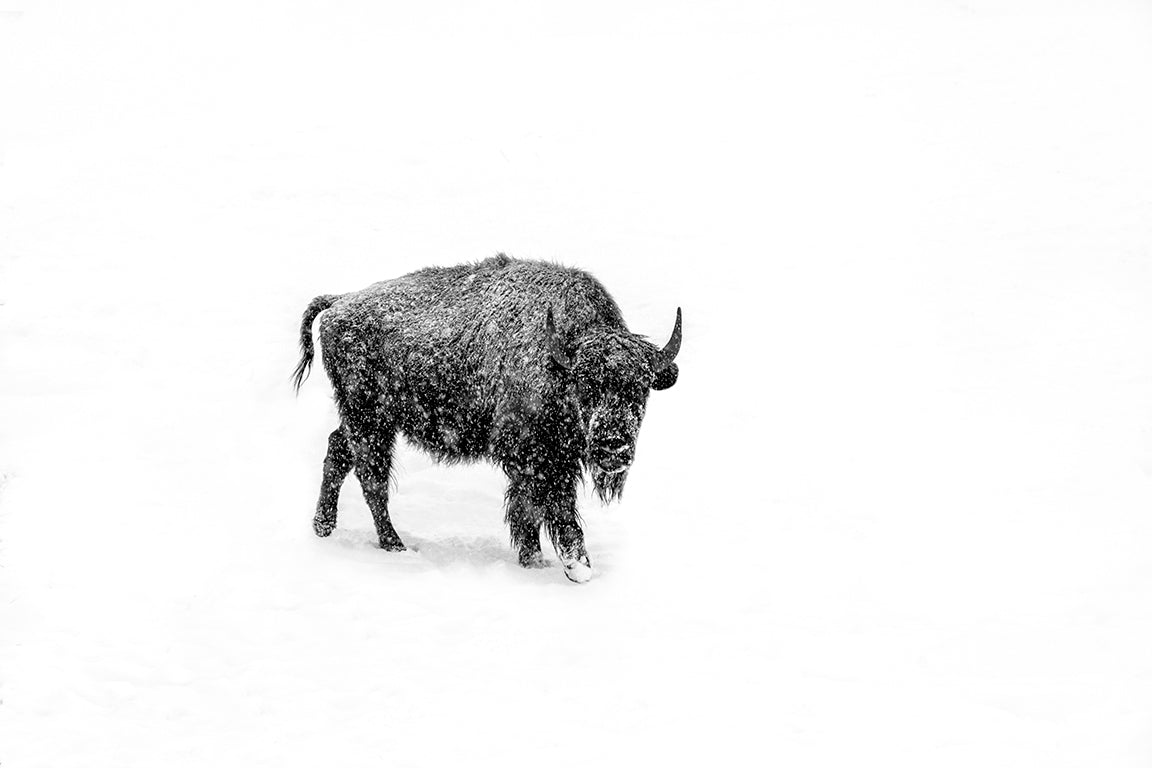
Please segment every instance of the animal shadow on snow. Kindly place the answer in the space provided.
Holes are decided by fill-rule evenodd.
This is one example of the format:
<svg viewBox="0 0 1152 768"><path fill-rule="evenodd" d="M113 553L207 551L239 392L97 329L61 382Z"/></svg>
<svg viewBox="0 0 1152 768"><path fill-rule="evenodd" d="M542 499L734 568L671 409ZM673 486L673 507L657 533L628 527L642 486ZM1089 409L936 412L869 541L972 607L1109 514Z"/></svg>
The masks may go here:
<svg viewBox="0 0 1152 768"><path fill-rule="evenodd" d="M408 550L401 552L382 552L378 546L375 532L365 529L345 529L337 528L326 541L335 544L340 548L355 550L360 553L371 553L371 557L389 565L418 568L422 566L443 569L464 565L484 569L500 564L527 579L537 576L552 580L558 575L559 563L545 555L545 568L525 569L518 564L516 555L505 538L490 536L450 536L430 538L399 531Z"/></svg>

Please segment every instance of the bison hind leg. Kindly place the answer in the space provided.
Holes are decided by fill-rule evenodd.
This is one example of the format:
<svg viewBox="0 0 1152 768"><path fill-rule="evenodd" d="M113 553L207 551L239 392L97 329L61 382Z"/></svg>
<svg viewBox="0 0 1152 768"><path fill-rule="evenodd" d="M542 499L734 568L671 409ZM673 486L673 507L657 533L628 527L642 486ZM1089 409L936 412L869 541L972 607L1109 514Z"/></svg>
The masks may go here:
<svg viewBox="0 0 1152 768"><path fill-rule="evenodd" d="M389 512L389 485L392 459L397 430L392 425L378 424L363 428L351 427L348 437L354 468L376 528L380 548L387 551L402 551L406 548L391 522Z"/></svg>
<svg viewBox="0 0 1152 768"><path fill-rule="evenodd" d="M313 524L314 533L320 537L329 536L336 527L338 498L343 482L353 467L353 460L346 436L342 428L338 428L329 435L327 453L324 463L322 484Z"/></svg>

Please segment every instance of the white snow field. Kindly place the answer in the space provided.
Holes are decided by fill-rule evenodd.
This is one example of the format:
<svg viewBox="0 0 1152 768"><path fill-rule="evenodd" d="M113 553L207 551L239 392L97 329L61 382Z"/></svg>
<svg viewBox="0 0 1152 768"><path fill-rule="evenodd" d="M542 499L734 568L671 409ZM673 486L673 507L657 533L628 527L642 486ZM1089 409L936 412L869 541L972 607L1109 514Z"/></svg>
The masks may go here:
<svg viewBox="0 0 1152 768"><path fill-rule="evenodd" d="M3 768L387 765L1149 766L1152 756L1152 11L1146 2L1064 2L330 3L61 3L9 0L0 17L0 758ZM622 504L581 500L595 577L570 585L548 549L549 569L517 568L502 523L503 478L489 466L446 468L405 447L391 515L410 552L380 552L355 478L346 482L337 533L319 540L310 531L327 433L338 423L322 368L293 396L299 317L313 295L348 291L428 265L480 260L498 251L585 267L612 290L633 330L663 344L682 305L685 324L678 385L653 395Z"/></svg>

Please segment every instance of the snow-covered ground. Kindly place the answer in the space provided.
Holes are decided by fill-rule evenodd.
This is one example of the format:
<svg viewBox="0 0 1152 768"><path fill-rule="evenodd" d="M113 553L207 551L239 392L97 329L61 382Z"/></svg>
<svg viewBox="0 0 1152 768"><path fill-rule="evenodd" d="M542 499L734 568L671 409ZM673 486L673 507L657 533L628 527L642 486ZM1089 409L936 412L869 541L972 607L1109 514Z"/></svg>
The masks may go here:
<svg viewBox="0 0 1152 768"><path fill-rule="evenodd" d="M0 762L5 768L374 765L1148 766L1152 754L1152 31L1147 2L415 3L17 3L0 15ZM443 468L405 448L392 517L412 552L381 553L355 480L346 484L338 533L316 540L310 526L327 432L337 423L322 371L292 396L299 316L313 295L353 289L424 266L480 259L499 250L586 267L614 292L633 330L663 343L679 305L685 317L680 383L652 397L623 504L582 503L595 579L569 585L558 568L522 571L506 545L500 476L489 467Z"/></svg>

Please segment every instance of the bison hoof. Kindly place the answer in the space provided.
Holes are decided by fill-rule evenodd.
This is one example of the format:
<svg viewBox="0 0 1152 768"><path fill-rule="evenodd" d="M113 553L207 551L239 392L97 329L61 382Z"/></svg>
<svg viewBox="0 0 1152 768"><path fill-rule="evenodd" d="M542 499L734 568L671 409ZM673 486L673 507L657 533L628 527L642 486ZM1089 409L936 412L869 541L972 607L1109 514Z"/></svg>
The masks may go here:
<svg viewBox="0 0 1152 768"><path fill-rule="evenodd" d="M330 520L319 517L315 517L313 523L313 527L315 534L319 537L327 537L332 533L336 526L335 520Z"/></svg>
<svg viewBox="0 0 1152 768"><path fill-rule="evenodd" d="M571 581L577 583L585 583L591 579L592 571L589 559L585 556L577 560L568 562L564 564L565 576Z"/></svg>
<svg viewBox="0 0 1152 768"><path fill-rule="evenodd" d="M380 540L379 545L382 550L393 552L405 551L406 549L405 545L398 539L394 540Z"/></svg>
<svg viewBox="0 0 1152 768"><path fill-rule="evenodd" d="M521 566L525 568L545 568L545 562L542 553L539 551L528 553L521 553L518 559Z"/></svg>

